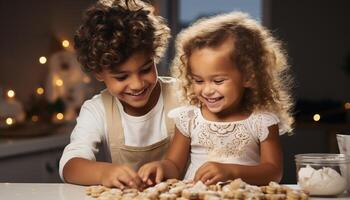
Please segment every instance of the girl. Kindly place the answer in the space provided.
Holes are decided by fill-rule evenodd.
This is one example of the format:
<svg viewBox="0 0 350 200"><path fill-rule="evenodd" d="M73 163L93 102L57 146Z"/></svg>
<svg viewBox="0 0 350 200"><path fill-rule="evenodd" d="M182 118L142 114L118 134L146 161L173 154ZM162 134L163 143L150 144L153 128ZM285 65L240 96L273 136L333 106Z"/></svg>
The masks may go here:
<svg viewBox="0 0 350 200"><path fill-rule="evenodd" d="M177 39L177 53L172 67L175 71L182 84L183 93L190 105L173 110L168 114L175 119L176 129L173 141L166 155L165 159L144 165L138 172L144 181L153 176L157 183L164 178L181 178L199 180L209 185L217 182L232 179L241 178L249 184L264 185L272 181L280 181L282 174L282 156L279 135L292 130L291 126L293 119L290 112L292 104L290 95L288 91L288 79L286 58L279 42L274 39L268 31L246 14L238 12L234 12L200 20L180 33Z"/></svg>
<svg viewBox="0 0 350 200"><path fill-rule="evenodd" d="M135 171L144 163L161 159L168 145L169 139L174 127L170 120L165 119L165 113L175 104L171 85L171 79L158 78L156 66L163 54L169 37L169 30L162 18L154 15L151 6L138 0L127 1L111 0L101 0L86 11L83 21L75 36L75 46L79 60L87 71L91 71L99 81L103 81L108 88L84 103L77 119L77 123L71 135L71 140L65 149L60 161L60 174L63 180L70 183L86 185L95 185L101 184L108 187L139 187L142 181ZM107 149L108 155L106 162L97 162L95 156L101 147Z"/></svg>

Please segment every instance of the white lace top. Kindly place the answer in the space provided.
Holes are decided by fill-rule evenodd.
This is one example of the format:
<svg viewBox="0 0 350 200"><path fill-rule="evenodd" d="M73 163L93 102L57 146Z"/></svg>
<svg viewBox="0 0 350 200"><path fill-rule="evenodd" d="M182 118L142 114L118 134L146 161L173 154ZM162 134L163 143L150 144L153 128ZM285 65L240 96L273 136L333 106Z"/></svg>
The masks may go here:
<svg viewBox="0 0 350 200"><path fill-rule="evenodd" d="M216 122L205 120L199 108L194 106L184 106L171 110L168 115L168 116L175 119L176 126L183 135L191 139L190 165L184 179L193 179L196 171L203 164L208 161L224 163L232 163L244 165L257 165L260 161L260 156L259 143L265 140L268 135L268 127L275 124L279 124L279 119L275 114L267 112L253 113L246 119L238 121L228 122ZM281 135L283 132L279 131Z"/></svg>

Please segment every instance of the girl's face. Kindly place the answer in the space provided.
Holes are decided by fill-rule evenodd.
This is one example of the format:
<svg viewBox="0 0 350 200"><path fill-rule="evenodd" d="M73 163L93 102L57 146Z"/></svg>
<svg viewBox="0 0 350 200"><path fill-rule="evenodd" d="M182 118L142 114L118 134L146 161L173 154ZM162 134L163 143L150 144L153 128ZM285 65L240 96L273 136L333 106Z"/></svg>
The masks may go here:
<svg viewBox="0 0 350 200"><path fill-rule="evenodd" d="M97 79L104 82L109 92L120 100L124 107L125 112L132 115L142 115L146 113L153 108L156 103L157 102L160 90L160 86L156 87L157 85L157 70L154 61L148 56L143 53L134 53L131 57L117 67L116 71L104 70L95 74Z"/></svg>
<svg viewBox="0 0 350 200"><path fill-rule="evenodd" d="M222 116L229 116L233 114L241 112L240 105L241 105L241 101L245 88L248 87L248 83L244 78L240 70L235 66L230 57L230 55L233 49L233 39L230 39L230 41L226 41L218 47L212 48L207 47L194 51L191 55L189 59L190 70L193 81L192 83L195 94L202 104L204 110L206 109L210 112L219 117Z"/></svg>

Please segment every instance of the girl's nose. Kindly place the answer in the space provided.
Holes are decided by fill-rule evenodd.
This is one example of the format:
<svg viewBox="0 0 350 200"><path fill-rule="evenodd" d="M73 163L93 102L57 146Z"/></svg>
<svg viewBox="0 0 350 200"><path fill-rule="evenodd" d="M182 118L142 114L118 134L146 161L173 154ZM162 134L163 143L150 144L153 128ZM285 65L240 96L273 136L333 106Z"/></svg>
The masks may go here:
<svg viewBox="0 0 350 200"><path fill-rule="evenodd" d="M215 89L213 88L211 84L205 84L203 90L203 94L207 96L213 94L215 91Z"/></svg>

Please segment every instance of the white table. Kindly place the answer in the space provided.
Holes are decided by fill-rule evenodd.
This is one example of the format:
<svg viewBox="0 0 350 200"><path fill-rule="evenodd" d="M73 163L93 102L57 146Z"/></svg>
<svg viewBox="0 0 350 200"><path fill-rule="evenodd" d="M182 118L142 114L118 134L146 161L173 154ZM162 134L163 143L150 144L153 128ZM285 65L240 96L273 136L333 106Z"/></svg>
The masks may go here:
<svg viewBox="0 0 350 200"><path fill-rule="evenodd" d="M97 200L91 197L90 197L85 194L85 186L80 186L68 184L32 183L0 183L0 199L3 200ZM345 194L339 197L329 198L311 197L310 200L327 200L331 199L338 200L349 200L350 196ZM293 188L298 187L295 185L287 185Z"/></svg>

